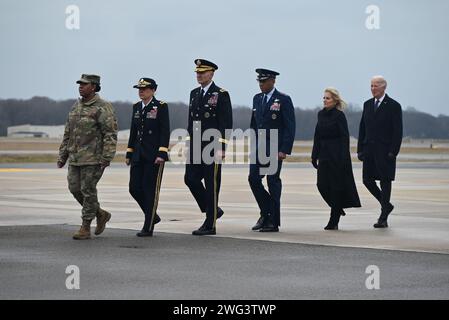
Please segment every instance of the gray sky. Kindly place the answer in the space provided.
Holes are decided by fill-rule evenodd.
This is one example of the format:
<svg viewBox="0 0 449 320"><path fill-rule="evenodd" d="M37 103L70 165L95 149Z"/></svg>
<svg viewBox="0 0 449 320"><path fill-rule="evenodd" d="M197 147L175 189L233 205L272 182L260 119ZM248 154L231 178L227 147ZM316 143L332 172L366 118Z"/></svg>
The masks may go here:
<svg viewBox="0 0 449 320"><path fill-rule="evenodd" d="M250 105L254 94L258 92L254 68L263 67L280 71L276 87L291 96L296 107L307 108L321 105L322 91L327 86L337 87L346 101L360 105L370 97L369 82L372 75L383 74L390 83L387 92L405 107L410 106L434 114L449 114L444 97L449 81L449 20L446 15L449 11L449 0L370 0L309 0L305 1L279 0L274 1L212 0L107 1L1 0L0 5L1 78L0 83L0 98L29 98L36 95L59 99L73 98L77 96L76 81L82 73L96 73L102 76L102 96L109 100L138 101L137 94L132 85L142 76L152 77L159 85L157 96L162 100L187 102L190 90L196 86L193 59L203 58L216 62L219 67L214 79L218 85L229 90L234 105ZM377 5L380 9L380 30L369 30L364 26L368 15L365 11L368 5ZM80 10L80 30L66 29L66 6L76 4Z"/></svg>

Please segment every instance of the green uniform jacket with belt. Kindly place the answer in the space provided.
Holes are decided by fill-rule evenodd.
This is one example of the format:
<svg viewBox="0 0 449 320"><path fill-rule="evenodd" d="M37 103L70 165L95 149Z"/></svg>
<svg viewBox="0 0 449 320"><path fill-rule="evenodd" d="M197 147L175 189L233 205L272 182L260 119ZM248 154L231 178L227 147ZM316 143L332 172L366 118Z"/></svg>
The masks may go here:
<svg viewBox="0 0 449 320"><path fill-rule="evenodd" d="M117 137L117 120L115 115L113 106L108 102L102 99L97 93L93 99L85 103L79 99L72 108L69 114L65 127L64 136L59 151L59 157L58 161L65 163L68 159L70 165L78 166L87 165L95 165L104 162L110 162L114 157L116 151Z"/></svg>

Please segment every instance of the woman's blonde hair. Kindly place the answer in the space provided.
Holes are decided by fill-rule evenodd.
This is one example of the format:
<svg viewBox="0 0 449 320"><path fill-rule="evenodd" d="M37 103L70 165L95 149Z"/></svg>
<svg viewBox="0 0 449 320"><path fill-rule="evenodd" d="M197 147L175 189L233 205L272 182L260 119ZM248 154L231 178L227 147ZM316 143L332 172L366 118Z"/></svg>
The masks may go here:
<svg viewBox="0 0 449 320"><path fill-rule="evenodd" d="M342 111L345 107L346 109L347 104L341 97L339 92L336 88L330 87L329 87L323 90L331 95L333 100L336 101L336 108Z"/></svg>

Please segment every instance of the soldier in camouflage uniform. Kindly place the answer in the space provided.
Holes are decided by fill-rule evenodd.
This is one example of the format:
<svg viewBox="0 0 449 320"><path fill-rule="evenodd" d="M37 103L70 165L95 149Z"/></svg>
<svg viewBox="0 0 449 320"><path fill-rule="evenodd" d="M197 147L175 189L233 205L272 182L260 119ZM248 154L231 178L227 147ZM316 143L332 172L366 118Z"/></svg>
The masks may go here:
<svg viewBox="0 0 449 320"><path fill-rule="evenodd" d="M97 217L96 236L104 231L106 223L110 220L112 214L100 208L97 197L97 191L96 187L105 169L113 159L116 151L117 137L117 122L112 105L97 94L100 90L100 77L95 75L82 74L81 79L77 81L81 98L75 103L70 112L65 127L64 136L59 151L57 166L61 169L69 160L68 177L69 190L82 206L82 225L79 231L74 234L73 238L79 240L90 239L90 224L93 219Z"/></svg>

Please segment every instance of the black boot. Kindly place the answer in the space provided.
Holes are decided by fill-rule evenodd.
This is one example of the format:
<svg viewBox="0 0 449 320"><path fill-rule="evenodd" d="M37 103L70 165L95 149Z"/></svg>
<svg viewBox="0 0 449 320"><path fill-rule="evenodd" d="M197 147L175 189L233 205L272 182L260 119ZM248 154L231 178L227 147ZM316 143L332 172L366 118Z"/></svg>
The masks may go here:
<svg viewBox="0 0 449 320"><path fill-rule="evenodd" d="M380 217L378 219L377 223L374 224L374 228L388 228L388 224L387 220L390 213L393 211L394 207L391 203L389 203L384 207L382 208Z"/></svg>
<svg viewBox="0 0 449 320"><path fill-rule="evenodd" d="M327 225L324 229L327 230L338 230L338 225L341 213L340 210L332 208L331 211L330 215L330 219Z"/></svg>

